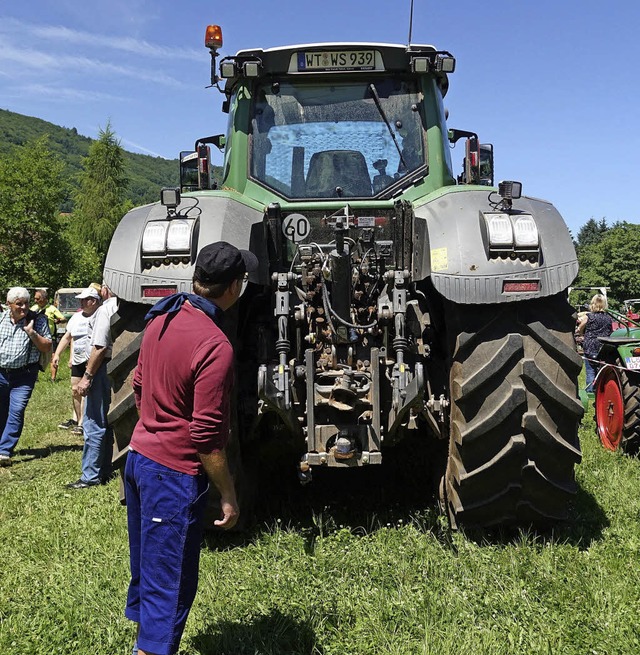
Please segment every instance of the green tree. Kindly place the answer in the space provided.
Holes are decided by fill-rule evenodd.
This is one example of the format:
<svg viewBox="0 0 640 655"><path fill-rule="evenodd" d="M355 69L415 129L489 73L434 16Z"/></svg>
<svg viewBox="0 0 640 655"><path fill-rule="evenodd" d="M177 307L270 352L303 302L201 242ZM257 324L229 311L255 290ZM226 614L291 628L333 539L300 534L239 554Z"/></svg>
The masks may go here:
<svg viewBox="0 0 640 655"><path fill-rule="evenodd" d="M580 269L579 278L575 285L594 286L605 285L610 287L611 307L615 309L623 299L640 297L640 225L623 222L619 222L605 232L600 240L580 248L578 255Z"/></svg>
<svg viewBox="0 0 640 655"><path fill-rule="evenodd" d="M605 218L603 218L598 221L592 217L579 230L575 244L577 249L592 245L600 241L609 228Z"/></svg>
<svg viewBox="0 0 640 655"><path fill-rule="evenodd" d="M70 246L62 231L59 216L59 208L67 194L68 188L63 177L64 164L50 151L47 137L42 137L17 147L5 155L0 156L0 286L4 289L13 286L44 286L54 290L65 283L70 263Z"/></svg>
<svg viewBox="0 0 640 655"><path fill-rule="evenodd" d="M69 245L71 263L69 267L68 277L64 286L73 287L86 287L92 282L100 282L102 279L102 258L98 253L93 245L85 242L80 237L74 223L72 215L62 215L61 220L63 227L65 237Z"/></svg>
<svg viewBox="0 0 640 655"><path fill-rule="evenodd" d="M126 170L125 154L109 122L104 129L100 130L98 139L91 144L88 155L83 161L83 169L79 175L79 188L74 197L74 224L81 241L92 246L102 259L105 254L115 227L132 204L125 199L128 182Z"/></svg>

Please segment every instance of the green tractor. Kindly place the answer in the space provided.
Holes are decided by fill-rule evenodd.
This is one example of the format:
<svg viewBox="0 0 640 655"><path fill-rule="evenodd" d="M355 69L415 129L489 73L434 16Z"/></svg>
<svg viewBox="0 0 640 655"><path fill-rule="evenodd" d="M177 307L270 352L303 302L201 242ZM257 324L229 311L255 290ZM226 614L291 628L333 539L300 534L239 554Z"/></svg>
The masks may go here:
<svg viewBox="0 0 640 655"><path fill-rule="evenodd" d="M476 133L447 128L444 100L456 62L452 54L429 45L328 43L246 50L218 59L222 41L220 29L212 25L205 40L211 54L211 83L223 93L222 111L228 114L228 134L198 138L192 151L181 153L181 189L163 189L162 202L133 209L118 224L106 260L104 279L121 301L113 326L116 339L110 370L114 391L110 417L117 439L116 465L123 461L136 417L130 383L144 325L142 318L152 302L172 292L190 291L195 258L204 245L221 239L255 252L261 264L226 324L236 355L238 372L232 442L238 446L238 481L245 458L288 452L301 482L308 483L317 469L340 469L345 476L356 468L382 466L387 454L410 463L416 440L433 446L433 460L424 472L425 503L432 489L427 470L433 470L440 502L452 525L549 524L566 518L576 487L574 467L582 459L577 434L583 411L576 386L581 366L574 339L575 314L565 298L579 268L571 238L559 212L547 201L522 196L520 182L493 183L493 147L481 144ZM451 159L451 145L462 138L465 144L463 174L457 178ZM225 152L220 180L211 180L211 146Z"/></svg>
<svg viewBox="0 0 640 655"><path fill-rule="evenodd" d="M629 312L625 315L610 311L613 317L622 325L607 338L599 337L602 344L599 357L604 364L598 373L594 382L594 395L596 428L600 441L606 449L614 451L619 449L629 454L636 455L640 450L640 323L631 317Z"/></svg>

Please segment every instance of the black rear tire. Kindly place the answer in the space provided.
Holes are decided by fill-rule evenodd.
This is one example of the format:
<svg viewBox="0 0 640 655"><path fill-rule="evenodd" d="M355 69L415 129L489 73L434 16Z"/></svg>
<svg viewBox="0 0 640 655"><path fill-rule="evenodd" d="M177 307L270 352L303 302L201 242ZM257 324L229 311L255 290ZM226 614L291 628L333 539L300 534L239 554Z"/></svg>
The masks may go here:
<svg viewBox="0 0 640 655"><path fill-rule="evenodd" d="M578 377L582 361L575 351L573 310L562 296L555 297L494 306L465 306L449 304L447 310L447 331L451 338L452 363L450 372L451 410L449 454L440 496L452 526L533 525L543 527L568 517L569 502L576 493L574 466L582 460L577 431L584 411L578 397Z"/></svg>
<svg viewBox="0 0 640 655"><path fill-rule="evenodd" d="M114 433L114 445L112 463L114 470L119 469L121 474L120 499L124 504L124 491L122 480L130 439L138 418L132 385L133 376L137 362L145 324L144 317L150 306L120 300L118 307L118 312L111 317L111 331L113 342L112 360L108 363L107 370L111 384L111 402L107 419Z"/></svg>

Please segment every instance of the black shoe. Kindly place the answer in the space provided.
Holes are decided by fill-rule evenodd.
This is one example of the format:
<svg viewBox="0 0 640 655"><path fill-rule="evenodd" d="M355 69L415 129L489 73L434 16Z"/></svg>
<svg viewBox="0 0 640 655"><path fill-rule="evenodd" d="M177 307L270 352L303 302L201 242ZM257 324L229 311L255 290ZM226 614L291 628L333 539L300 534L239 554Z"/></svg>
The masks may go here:
<svg viewBox="0 0 640 655"><path fill-rule="evenodd" d="M66 488L71 489L83 489L91 487L100 484L99 482L87 482L80 479L75 482L71 483L65 485Z"/></svg>
<svg viewBox="0 0 640 655"><path fill-rule="evenodd" d="M77 426L78 425L77 421L73 420L74 419L70 419L58 425L59 430L60 429L64 429L66 430Z"/></svg>

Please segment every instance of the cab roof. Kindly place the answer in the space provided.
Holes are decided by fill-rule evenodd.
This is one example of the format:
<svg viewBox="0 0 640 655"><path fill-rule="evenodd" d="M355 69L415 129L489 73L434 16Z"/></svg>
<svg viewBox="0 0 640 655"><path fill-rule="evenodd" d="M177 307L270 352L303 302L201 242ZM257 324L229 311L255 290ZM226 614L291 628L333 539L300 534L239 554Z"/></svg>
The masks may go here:
<svg viewBox="0 0 640 655"><path fill-rule="evenodd" d="M418 44L407 45L370 42L317 42L268 48L247 49L239 50L234 57L226 57L241 62L258 59L262 68L262 75L289 75L293 76L358 74L375 73L407 74L412 72L412 59L416 57L426 57L433 62L438 55L445 54L452 56L444 51L439 51L434 45ZM376 63L374 67L358 69L330 70L299 70L295 65L296 58L306 53L357 51L376 51ZM448 78L446 73L432 70L430 74L434 75L444 96L448 89Z"/></svg>
<svg viewBox="0 0 640 655"><path fill-rule="evenodd" d="M254 53L259 52L268 53L284 51L289 52L302 50L319 49L333 49L337 48L354 49L365 47L369 48L397 50L403 52L411 51L415 50L420 51L427 51L438 52L434 45L418 45L414 44L409 46L405 45L379 42L317 42L315 43L297 44L285 46L281 46L264 49L248 49L238 51L237 56L240 56L246 53Z"/></svg>

